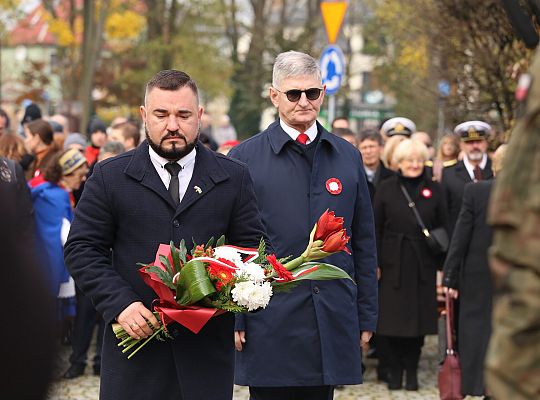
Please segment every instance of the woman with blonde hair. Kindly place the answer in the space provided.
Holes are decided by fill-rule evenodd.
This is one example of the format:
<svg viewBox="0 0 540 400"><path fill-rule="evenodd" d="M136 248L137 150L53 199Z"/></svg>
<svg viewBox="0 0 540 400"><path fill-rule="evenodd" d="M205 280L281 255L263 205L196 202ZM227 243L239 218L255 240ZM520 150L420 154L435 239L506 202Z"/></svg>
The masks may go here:
<svg viewBox="0 0 540 400"><path fill-rule="evenodd" d="M454 134L445 134L440 140L435 158L433 162L433 179L440 182L442 177L442 172L445 167L449 167L455 165L458 161L460 150L460 141L459 137Z"/></svg>
<svg viewBox="0 0 540 400"><path fill-rule="evenodd" d="M444 255L431 250L422 229L422 224L429 230L436 228L448 228L445 201L441 185L434 181L425 172L425 163L428 158L428 149L422 142L412 139L402 139L393 152L392 165L397 168L398 173L380 183L374 197L374 214L377 248L380 272L379 291L379 317L377 329L377 348L380 360L387 369L388 388L393 391L402 387L403 371L406 373L406 390L418 390L417 368L425 335L437 333L436 270L441 265ZM415 210L422 219L421 225L415 214Z"/></svg>
<svg viewBox="0 0 540 400"><path fill-rule="evenodd" d="M406 139L406 136L400 135L394 135L387 139L385 143L381 159L386 168L396 171L400 168L393 162L393 156L394 152L399 144Z"/></svg>

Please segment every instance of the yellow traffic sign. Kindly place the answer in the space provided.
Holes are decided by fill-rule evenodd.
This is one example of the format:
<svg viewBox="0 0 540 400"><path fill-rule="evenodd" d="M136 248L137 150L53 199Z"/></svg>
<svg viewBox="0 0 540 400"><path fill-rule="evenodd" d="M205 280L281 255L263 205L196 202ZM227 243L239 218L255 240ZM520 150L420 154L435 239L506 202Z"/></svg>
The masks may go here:
<svg viewBox="0 0 540 400"><path fill-rule="evenodd" d="M324 22L329 43L334 44L336 40L342 24L343 20L347 7L347 1L323 1L320 6Z"/></svg>

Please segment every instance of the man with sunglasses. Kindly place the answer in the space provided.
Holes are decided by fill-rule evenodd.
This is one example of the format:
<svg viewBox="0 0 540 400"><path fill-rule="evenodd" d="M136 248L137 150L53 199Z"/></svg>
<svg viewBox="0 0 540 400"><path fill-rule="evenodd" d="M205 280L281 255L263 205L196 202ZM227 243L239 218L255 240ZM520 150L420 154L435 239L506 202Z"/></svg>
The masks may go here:
<svg viewBox="0 0 540 400"><path fill-rule="evenodd" d="M259 206L269 239L277 255L300 255L309 241L311 231L319 216L327 209L344 218L351 255L344 252L328 257L325 261L343 268L354 281L306 281L287 294L276 293L266 310L237 317L235 339L237 351L236 384L249 386L252 400L288 399L332 400L335 386L362 383L361 345L366 345L376 327L377 307L376 254L371 203L360 153L346 141L324 129L317 121L325 90L321 80L321 72L316 60L306 54L290 51L277 56L273 69L273 81L268 94L280 117L262 132L233 148L229 155L248 164L253 180Z"/></svg>

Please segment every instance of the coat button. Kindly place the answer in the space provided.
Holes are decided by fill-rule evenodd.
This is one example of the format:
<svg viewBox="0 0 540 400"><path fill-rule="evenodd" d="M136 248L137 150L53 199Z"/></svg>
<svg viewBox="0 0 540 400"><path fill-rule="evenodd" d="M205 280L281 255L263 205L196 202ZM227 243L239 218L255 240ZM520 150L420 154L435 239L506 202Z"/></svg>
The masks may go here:
<svg viewBox="0 0 540 400"><path fill-rule="evenodd" d="M320 290L316 285L313 289L313 291L316 295L317 294L321 291Z"/></svg>
<svg viewBox="0 0 540 400"><path fill-rule="evenodd" d="M176 219L174 220L173 221L173 225L175 228L179 228L180 226L180 224L178 220Z"/></svg>

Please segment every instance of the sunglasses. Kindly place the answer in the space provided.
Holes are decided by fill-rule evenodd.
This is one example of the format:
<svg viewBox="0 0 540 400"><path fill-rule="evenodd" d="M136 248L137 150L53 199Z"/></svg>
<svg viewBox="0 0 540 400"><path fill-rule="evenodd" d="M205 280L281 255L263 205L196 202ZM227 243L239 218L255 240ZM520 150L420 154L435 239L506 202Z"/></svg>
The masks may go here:
<svg viewBox="0 0 540 400"><path fill-rule="evenodd" d="M289 90L285 92L283 92L276 88L273 88L281 93L284 93L290 102L297 102L300 100L302 93L306 94L307 99L313 101L318 99L323 89L321 88L309 88L304 90L294 89Z"/></svg>

